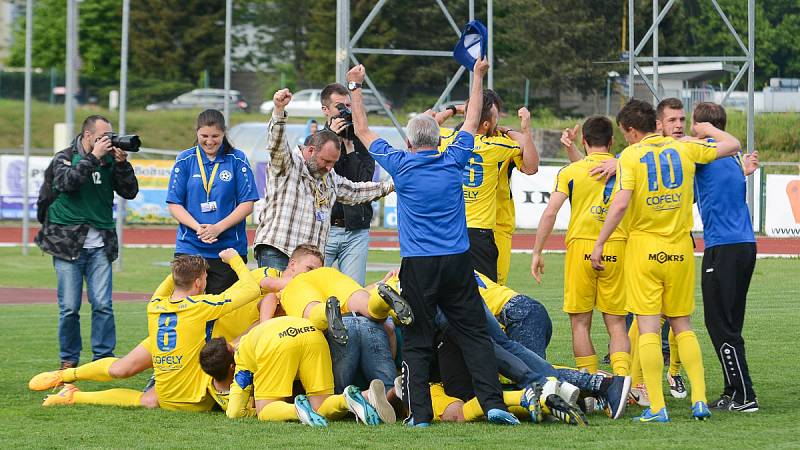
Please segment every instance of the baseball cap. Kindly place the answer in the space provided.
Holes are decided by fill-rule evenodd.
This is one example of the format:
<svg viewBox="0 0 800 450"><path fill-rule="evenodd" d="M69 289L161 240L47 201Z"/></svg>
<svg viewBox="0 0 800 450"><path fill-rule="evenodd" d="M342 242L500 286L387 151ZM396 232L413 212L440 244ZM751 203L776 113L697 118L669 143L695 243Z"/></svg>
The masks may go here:
<svg viewBox="0 0 800 450"><path fill-rule="evenodd" d="M463 66L471 71L479 55L485 58L487 53L488 37L487 30L483 23L477 20L473 20L466 24L463 30L460 38L453 51L454 58Z"/></svg>

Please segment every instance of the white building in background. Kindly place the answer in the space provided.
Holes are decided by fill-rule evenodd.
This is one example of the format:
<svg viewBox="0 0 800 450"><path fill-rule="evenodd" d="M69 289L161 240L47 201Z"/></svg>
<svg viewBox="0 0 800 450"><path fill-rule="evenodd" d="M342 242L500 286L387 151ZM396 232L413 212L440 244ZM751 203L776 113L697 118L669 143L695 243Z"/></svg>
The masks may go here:
<svg viewBox="0 0 800 450"><path fill-rule="evenodd" d="M0 68L5 67L7 59L10 55L10 50L13 43L13 33L16 21L24 16L24 2L12 0L0 0Z"/></svg>

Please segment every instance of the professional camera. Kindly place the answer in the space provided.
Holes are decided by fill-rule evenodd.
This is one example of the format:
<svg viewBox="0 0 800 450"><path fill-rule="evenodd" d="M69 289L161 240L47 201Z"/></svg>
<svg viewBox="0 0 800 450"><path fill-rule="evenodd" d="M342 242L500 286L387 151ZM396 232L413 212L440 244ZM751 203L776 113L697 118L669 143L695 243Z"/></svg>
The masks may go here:
<svg viewBox="0 0 800 450"><path fill-rule="evenodd" d="M337 134L342 138L350 140L355 140L355 135L353 123L352 110L342 103L338 103L335 105L340 114L334 118L339 118L344 119L345 123L345 127Z"/></svg>
<svg viewBox="0 0 800 450"><path fill-rule="evenodd" d="M111 141L112 146L120 149L127 152L138 152L140 149L141 141L138 135L119 135L112 132L108 132L103 135L108 136Z"/></svg>

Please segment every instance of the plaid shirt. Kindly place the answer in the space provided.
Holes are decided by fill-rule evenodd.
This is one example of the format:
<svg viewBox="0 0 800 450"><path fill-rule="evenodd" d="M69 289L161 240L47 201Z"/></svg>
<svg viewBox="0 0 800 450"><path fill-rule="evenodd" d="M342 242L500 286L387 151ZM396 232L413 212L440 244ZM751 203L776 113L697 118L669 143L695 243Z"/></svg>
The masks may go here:
<svg viewBox="0 0 800 450"><path fill-rule="evenodd" d="M333 170L321 179L315 179L308 170L299 148L290 149L285 136L286 114L282 118L273 115L269 124L267 150L271 158L267 171L265 206L260 213L259 222L254 243L254 249L261 245L271 245L289 256L299 244L312 244L323 250L330 227L330 215L333 204L337 201L350 205L370 202L384 196L393 191L394 187L393 182L353 182L336 174ZM318 213L325 217L319 220Z"/></svg>

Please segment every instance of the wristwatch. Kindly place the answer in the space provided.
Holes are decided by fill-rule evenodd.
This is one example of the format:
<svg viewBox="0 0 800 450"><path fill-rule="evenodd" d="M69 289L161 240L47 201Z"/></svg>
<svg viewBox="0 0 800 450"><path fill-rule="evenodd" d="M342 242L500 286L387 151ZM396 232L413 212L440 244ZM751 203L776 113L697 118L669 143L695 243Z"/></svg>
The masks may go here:
<svg viewBox="0 0 800 450"><path fill-rule="evenodd" d="M453 105L451 105L447 107L446 110L450 110L452 112L452 116L458 115L457 114L457 108Z"/></svg>
<svg viewBox="0 0 800 450"><path fill-rule="evenodd" d="M362 87L362 85L363 84L352 81L349 81L348 84L348 89L351 91L353 91Z"/></svg>

